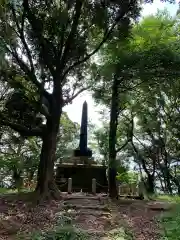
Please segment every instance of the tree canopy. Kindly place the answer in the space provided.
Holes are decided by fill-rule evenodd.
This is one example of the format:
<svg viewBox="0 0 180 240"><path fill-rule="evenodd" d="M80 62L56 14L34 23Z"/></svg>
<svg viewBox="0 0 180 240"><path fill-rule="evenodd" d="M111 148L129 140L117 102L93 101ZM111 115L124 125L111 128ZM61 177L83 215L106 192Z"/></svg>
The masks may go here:
<svg viewBox="0 0 180 240"><path fill-rule="evenodd" d="M115 44L113 41L102 49L100 57L101 63L97 68L101 79L94 88L94 96L97 102L103 104L111 110L111 121L109 127L109 136L107 130L107 125L103 125L103 129L99 129L97 137L102 154L106 148L106 157L111 150L114 154L112 158L112 164L119 159L119 155L118 150L125 152L130 157L134 156L135 164L144 170L149 177L149 185L155 175L164 175L167 190L172 192L170 185L171 180L178 188L178 184L171 169L171 162L176 162L178 158L171 151L178 153L178 127L177 118L179 110L178 106L179 96L179 74L178 67L180 60L179 47L179 19L170 17L167 11L164 11L147 17L133 27L131 37L122 46L121 42ZM108 148L108 142L113 144L112 149ZM124 155L120 153L120 159L124 158ZM161 155L156 156L157 152ZM119 162L123 164L124 160ZM153 187L151 184L151 191ZM105 132L107 137L105 138Z"/></svg>

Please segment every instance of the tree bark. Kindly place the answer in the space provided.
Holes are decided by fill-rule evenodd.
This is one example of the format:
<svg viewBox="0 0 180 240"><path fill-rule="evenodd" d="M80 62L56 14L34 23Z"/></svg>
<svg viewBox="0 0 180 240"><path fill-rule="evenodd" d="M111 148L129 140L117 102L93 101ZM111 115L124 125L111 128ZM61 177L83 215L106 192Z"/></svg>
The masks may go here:
<svg viewBox="0 0 180 240"><path fill-rule="evenodd" d="M108 176L109 192L109 196L112 198L116 198L118 197L118 193L116 183L116 177L117 173L116 168L116 137L118 121L117 121L119 113L119 109L118 102L119 101L118 96L118 80L115 75L113 80L112 93L111 103L110 120L109 140L109 161Z"/></svg>
<svg viewBox="0 0 180 240"><path fill-rule="evenodd" d="M40 157L40 162L38 168L37 180L37 184L35 192L38 193L40 200L47 200L51 198L58 199L60 194L58 188L55 183L54 176L54 164L56 148L56 144L57 132L53 131L51 130L53 129L47 129L47 131L42 140L43 140L41 152Z"/></svg>
<svg viewBox="0 0 180 240"><path fill-rule="evenodd" d="M17 169L14 165L13 169L13 173L12 177L14 182L14 186L18 191L19 193L20 191L21 187L22 189L23 183L23 179L21 175L22 175L22 171Z"/></svg>
<svg viewBox="0 0 180 240"><path fill-rule="evenodd" d="M161 186L161 190L165 193L165 187L163 183L163 180L160 174L158 174L158 178L160 182Z"/></svg>
<svg viewBox="0 0 180 240"><path fill-rule="evenodd" d="M170 171L167 165L165 163L162 167L161 163L159 166L161 171L163 175L165 186L166 192L170 194L172 194L172 188L171 179L172 181Z"/></svg>
<svg viewBox="0 0 180 240"><path fill-rule="evenodd" d="M150 194L154 194L154 187L155 189L154 182L154 175L152 174L148 174L147 177L147 185L146 189L147 187L147 192Z"/></svg>
<svg viewBox="0 0 180 240"><path fill-rule="evenodd" d="M149 193L153 194L154 192L155 175L155 166L153 163L153 168L152 173L149 171L146 165L146 162L143 156L140 154L139 153L133 142L134 141L131 141L133 148L138 157L139 161L140 159L140 164L141 164L143 169L147 176L147 178L145 182L146 191Z"/></svg>
<svg viewBox="0 0 180 240"><path fill-rule="evenodd" d="M170 177L171 181L175 184L177 188L177 193L179 197L180 195L180 184L179 180L170 173Z"/></svg>
<svg viewBox="0 0 180 240"><path fill-rule="evenodd" d="M54 82L56 83L54 87L52 102L51 104L50 111L51 116L47 118L46 128L43 135L42 140L42 147L40 156L40 160L38 168L37 180L37 184L35 192L37 193L37 197L38 197L37 201L39 202L50 199L59 199L60 197L60 193L58 188L55 182L54 175L54 165L56 149L57 140L57 136L59 131L59 127L60 119L62 112L62 105L63 103L62 98L61 89L58 83L58 81Z"/></svg>

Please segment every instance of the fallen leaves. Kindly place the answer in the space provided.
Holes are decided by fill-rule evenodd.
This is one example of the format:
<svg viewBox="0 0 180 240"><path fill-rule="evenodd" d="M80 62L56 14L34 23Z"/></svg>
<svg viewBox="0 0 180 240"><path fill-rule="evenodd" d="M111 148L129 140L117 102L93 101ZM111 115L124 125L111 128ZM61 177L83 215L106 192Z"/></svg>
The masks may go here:
<svg viewBox="0 0 180 240"><path fill-rule="evenodd" d="M117 230L120 226L124 229L128 227L132 230L136 240L141 240L145 239L152 240L158 239L158 227L153 218L160 213L151 209L155 205L158 209L162 209L156 204L152 203L148 203L144 201L117 201L114 205L111 203L107 204L107 198L105 201L102 196L97 198L89 196L77 197L72 195L60 201L52 201L48 203L44 203L42 206L30 207L29 203L20 199L16 200L15 196L10 198L0 198L0 239L10 240L15 239L15 236L22 233L27 234L39 230L42 232L46 232L53 229L56 225L60 226L64 224L68 224L79 228L86 231L93 236L92 239L101 239L100 237L106 236L107 239L117 239L115 238L107 237L107 233L111 231L111 235L115 234L118 235ZM94 237L96 234L97 238Z"/></svg>

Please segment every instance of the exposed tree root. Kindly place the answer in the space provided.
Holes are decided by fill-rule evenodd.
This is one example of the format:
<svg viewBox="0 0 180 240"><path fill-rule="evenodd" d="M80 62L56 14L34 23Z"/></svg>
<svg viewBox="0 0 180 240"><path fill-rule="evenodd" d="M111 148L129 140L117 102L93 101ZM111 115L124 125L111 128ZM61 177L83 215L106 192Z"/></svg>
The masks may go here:
<svg viewBox="0 0 180 240"><path fill-rule="evenodd" d="M58 200L62 199L61 193L54 181L52 181L48 183L44 183L43 186L39 185L37 185L36 190L34 192L34 198L33 203L37 205L42 204L49 201L54 200Z"/></svg>

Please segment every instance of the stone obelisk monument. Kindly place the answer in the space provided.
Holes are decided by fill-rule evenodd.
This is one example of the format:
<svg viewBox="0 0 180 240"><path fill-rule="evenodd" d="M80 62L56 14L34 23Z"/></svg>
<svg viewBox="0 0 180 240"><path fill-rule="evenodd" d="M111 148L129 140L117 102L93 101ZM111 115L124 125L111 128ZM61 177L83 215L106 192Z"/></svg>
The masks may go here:
<svg viewBox="0 0 180 240"><path fill-rule="evenodd" d="M80 137L79 148L74 151L74 155L83 159L87 159L91 157L92 157L92 152L87 146L87 139L88 135L87 131L88 121L88 108L86 100L83 104L82 113L81 123L80 132Z"/></svg>
<svg viewBox="0 0 180 240"><path fill-rule="evenodd" d="M88 117L87 104L86 100L83 104L82 113L81 124L80 133L80 137L79 148L82 155L86 155L87 151L87 131Z"/></svg>

